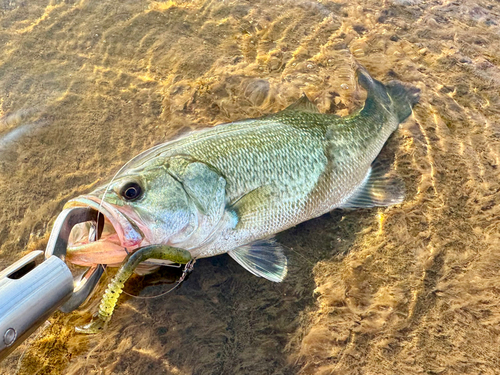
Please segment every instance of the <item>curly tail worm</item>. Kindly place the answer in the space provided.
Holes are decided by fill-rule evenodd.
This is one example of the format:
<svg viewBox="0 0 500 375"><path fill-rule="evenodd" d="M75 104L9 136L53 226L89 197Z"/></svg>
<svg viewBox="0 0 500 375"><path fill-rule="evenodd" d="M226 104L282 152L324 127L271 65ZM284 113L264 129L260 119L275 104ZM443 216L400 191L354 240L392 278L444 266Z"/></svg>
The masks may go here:
<svg viewBox="0 0 500 375"><path fill-rule="evenodd" d="M191 255L188 251L164 245L151 245L139 249L127 257L124 263L109 284L102 298L97 316L97 318L90 323L81 327L76 327L76 331L80 333L96 333L103 328L110 319L119 297L122 292L125 283L129 278L140 263L148 259L159 259L166 260L181 264L185 264L192 260Z"/></svg>

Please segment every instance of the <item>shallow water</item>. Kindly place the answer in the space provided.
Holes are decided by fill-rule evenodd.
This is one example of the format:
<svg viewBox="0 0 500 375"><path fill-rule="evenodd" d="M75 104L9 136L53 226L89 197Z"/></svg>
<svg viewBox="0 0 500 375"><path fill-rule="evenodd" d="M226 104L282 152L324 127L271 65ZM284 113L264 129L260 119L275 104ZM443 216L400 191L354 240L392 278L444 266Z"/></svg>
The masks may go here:
<svg viewBox="0 0 500 375"><path fill-rule="evenodd" d="M226 256L201 260L181 288L164 297L150 299L123 297L106 332L92 337L75 335L73 325L88 318L90 313L57 314L38 333L0 365L0 374L235 374L496 374L500 365L500 32L500 4L496 1L421 1L417 0L357 1L220 1L7 1L0 3L0 159L0 269L30 250L45 247L50 226L66 201L107 181L122 164L139 152L188 130L279 111L305 93L325 112L347 115L362 103L363 94L354 81L354 61L363 64L375 78L386 81L396 78L421 88L422 97L413 114L389 140L383 152L406 182L407 199L399 206L345 212L338 210L279 234L277 239L288 248L291 268L285 283L276 284L254 277ZM168 289L176 272L164 271L157 275L131 280L128 292L150 297ZM95 308L97 295L88 308Z"/></svg>

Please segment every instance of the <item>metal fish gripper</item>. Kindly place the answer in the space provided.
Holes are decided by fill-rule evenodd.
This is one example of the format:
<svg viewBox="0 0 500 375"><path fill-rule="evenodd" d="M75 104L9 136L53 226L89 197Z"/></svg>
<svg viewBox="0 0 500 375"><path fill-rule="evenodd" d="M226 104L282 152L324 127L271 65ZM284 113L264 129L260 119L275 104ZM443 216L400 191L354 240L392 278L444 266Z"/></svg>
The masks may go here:
<svg viewBox="0 0 500 375"><path fill-rule="evenodd" d="M89 268L78 277L74 277L65 262L68 241L72 228L79 223L92 222L97 230L91 231L91 240L97 240L101 234L104 222L104 216L95 210L87 207L77 207L67 209L61 212L54 223L45 252L38 250L30 253L0 272L0 361L5 358L52 314L58 309L66 313L70 312L76 309L89 297L99 280L104 270L104 265L97 265Z"/></svg>

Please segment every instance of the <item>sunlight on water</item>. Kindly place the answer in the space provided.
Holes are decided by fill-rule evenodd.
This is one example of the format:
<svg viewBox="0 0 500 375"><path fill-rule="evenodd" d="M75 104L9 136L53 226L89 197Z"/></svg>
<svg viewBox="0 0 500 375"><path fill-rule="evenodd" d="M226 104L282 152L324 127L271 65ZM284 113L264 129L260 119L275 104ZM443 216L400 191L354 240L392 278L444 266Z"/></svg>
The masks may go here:
<svg viewBox="0 0 500 375"><path fill-rule="evenodd" d="M94 297L86 310L67 315L60 313L0 365L0 374L141 374L406 374L429 373L452 374L495 373L499 367L500 279L500 5L497 1L343 0L279 0L275 1L211 0L173 1L11 0L0 3L0 201L0 269L30 250L45 247L51 224L66 201L108 180L126 161L147 148L191 130L279 111L306 93L322 112L344 116L359 108L366 96L354 80L355 63L365 66L374 77L385 82L396 79L421 88L422 96L412 115L389 140L381 154L394 162L395 172L405 180L407 195L403 203L395 207L333 212L279 234L277 240L289 249L290 269L286 282L277 285L252 276L226 256L198 261L195 271L180 289L164 297L153 299L122 298L107 331L92 337L76 335L73 328L95 311L98 298ZM167 270L155 275L132 278L127 290L131 295L154 296L170 288L176 274Z"/></svg>

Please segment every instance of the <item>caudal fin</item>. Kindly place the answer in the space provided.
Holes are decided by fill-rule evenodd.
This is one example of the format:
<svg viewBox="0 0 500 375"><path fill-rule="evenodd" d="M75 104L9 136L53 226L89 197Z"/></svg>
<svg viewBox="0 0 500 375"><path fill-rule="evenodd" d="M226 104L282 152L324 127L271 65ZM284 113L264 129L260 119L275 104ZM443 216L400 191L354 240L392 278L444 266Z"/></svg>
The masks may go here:
<svg viewBox="0 0 500 375"><path fill-rule="evenodd" d="M391 81L385 85L387 90L387 92L392 99L394 108L396 112L398 118L400 122L402 122L411 115L413 106L419 101L420 95L420 91L418 88L411 86L406 86L402 83L398 81Z"/></svg>
<svg viewBox="0 0 500 375"><path fill-rule="evenodd" d="M373 111L377 106L381 106L388 110L394 111L400 123L411 115L413 106L418 103L420 90L416 87L408 86L398 81L392 81L386 84L372 78L364 68L358 67L356 71L359 83L367 92L367 100L363 111Z"/></svg>

